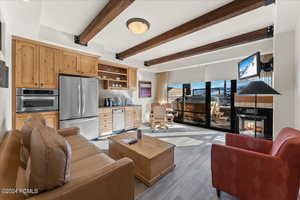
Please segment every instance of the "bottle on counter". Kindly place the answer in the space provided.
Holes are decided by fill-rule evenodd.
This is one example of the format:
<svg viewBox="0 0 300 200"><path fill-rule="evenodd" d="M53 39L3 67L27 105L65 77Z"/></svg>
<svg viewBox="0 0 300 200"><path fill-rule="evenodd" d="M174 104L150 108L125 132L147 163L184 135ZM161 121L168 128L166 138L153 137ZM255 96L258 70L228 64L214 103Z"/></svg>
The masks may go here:
<svg viewBox="0 0 300 200"><path fill-rule="evenodd" d="M137 139L140 140L142 139L142 132L139 128L137 131Z"/></svg>

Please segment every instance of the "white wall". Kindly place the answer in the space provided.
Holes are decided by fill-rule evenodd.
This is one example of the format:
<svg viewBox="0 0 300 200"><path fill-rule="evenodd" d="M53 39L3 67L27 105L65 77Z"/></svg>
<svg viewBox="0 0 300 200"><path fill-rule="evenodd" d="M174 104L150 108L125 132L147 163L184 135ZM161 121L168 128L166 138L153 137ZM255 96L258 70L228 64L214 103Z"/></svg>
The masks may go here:
<svg viewBox="0 0 300 200"><path fill-rule="evenodd" d="M9 29L6 22L1 14L1 9L0 12L0 19L2 23L2 51L0 51L0 59L5 61L7 66L9 67L9 88L0 88L0 140L1 140L7 130L10 130L12 126L11 117L11 92L10 88L11 84L11 44L11 35L9 31Z"/></svg>
<svg viewBox="0 0 300 200"><path fill-rule="evenodd" d="M152 97L150 98L139 98L138 90L138 86L137 89L137 90L133 92L133 100L134 104L137 104L142 105L142 118L143 122L148 122L149 120L150 113L151 107L151 103L153 103L155 98L156 90L156 77L155 73L150 72L140 69L137 71L138 81L151 81L152 83Z"/></svg>
<svg viewBox="0 0 300 200"><path fill-rule="evenodd" d="M200 66L195 67L181 70L170 71L169 74L169 78L168 82L171 83L183 83L198 82L202 82L218 80L230 80L237 79L237 70L238 62L241 60L232 60L234 61L229 61L211 64Z"/></svg>
<svg viewBox="0 0 300 200"><path fill-rule="evenodd" d="M183 83L196 82L200 82L205 81L205 66L197 66L199 67L189 68L190 69L177 70L168 72L168 82L171 83Z"/></svg>
<svg viewBox="0 0 300 200"><path fill-rule="evenodd" d="M300 16L298 19L298 22L296 26L295 37L295 128L299 129L300 130L300 91Z"/></svg>
<svg viewBox="0 0 300 200"><path fill-rule="evenodd" d="M279 91L282 95L274 97L274 118L273 125L274 123L273 139L277 136L279 130L285 127L300 128L299 117L299 103L300 85L299 80L300 76L299 65L299 35L300 31L299 22L300 12L299 14L300 5L300 1L288 0L277 0L275 10L276 12L274 25L275 29L274 42L274 77L273 84L275 89Z"/></svg>
<svg viewBox="0 0 300 200"><path fill-rule="evenodd" d="M294 31L288 31L290 32L277 33L274 39L274 71L273 86L281 95L275 97L274 100L273 122L274 126L273 134L274 138L282 128L287 127L294 127L295 123L294 122L294 106L295 102L294 89L295 78L294 77L294 35Z"/></svg>

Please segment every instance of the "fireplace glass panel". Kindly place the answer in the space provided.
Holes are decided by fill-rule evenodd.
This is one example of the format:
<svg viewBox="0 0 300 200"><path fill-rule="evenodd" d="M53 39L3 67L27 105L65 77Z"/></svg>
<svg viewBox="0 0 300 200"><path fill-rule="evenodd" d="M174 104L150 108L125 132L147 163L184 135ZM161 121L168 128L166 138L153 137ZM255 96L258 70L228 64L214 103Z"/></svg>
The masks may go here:
<svg viewBox="0 0 300 200"><path fill-rule="evenodd" d="M260 138L264 138L264 121L263 119L259 120L256 120L256 124L255 125L255 120L247 118L240 117L239 120L239 133L245 135ZM256 128L256 133L255 131Z"/></svg>

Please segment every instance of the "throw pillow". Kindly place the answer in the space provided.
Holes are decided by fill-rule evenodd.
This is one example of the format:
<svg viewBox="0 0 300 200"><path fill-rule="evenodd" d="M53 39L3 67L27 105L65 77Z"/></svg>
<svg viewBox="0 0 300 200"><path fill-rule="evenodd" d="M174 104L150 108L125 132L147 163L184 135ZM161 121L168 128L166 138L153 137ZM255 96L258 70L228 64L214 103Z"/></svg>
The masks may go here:
<svg viewBox="0 0 300 200"><path fill-rule="evenodd" d="M27 164L26 171L26 184L28 188L36 189L40 192L53 189L63 185L69 181L70 175L71 149L69 143L61 135L57 134L56 130L46 126L39 126L34 128L31 135L30 146L30 159Z"/></svg>

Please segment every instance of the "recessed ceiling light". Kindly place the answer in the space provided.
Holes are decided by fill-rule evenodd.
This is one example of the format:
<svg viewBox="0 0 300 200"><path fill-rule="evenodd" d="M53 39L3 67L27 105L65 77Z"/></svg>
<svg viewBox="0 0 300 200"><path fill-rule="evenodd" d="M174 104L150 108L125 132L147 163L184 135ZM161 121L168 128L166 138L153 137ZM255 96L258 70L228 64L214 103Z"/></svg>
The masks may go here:
<svg viewBox="0 0 300 200"><path fill-rule="evenodd" d="M128 29L133 33L136 34L142 34L149 30L150 26L150 23L144 19L140 18L132 18L128 20L126 24Z"/></svg>
<svg viewBox="0 0 300 200"><path fill-rule="evenodd" d="M31 0L22 0L25 2L29 2Z"/></svg>

